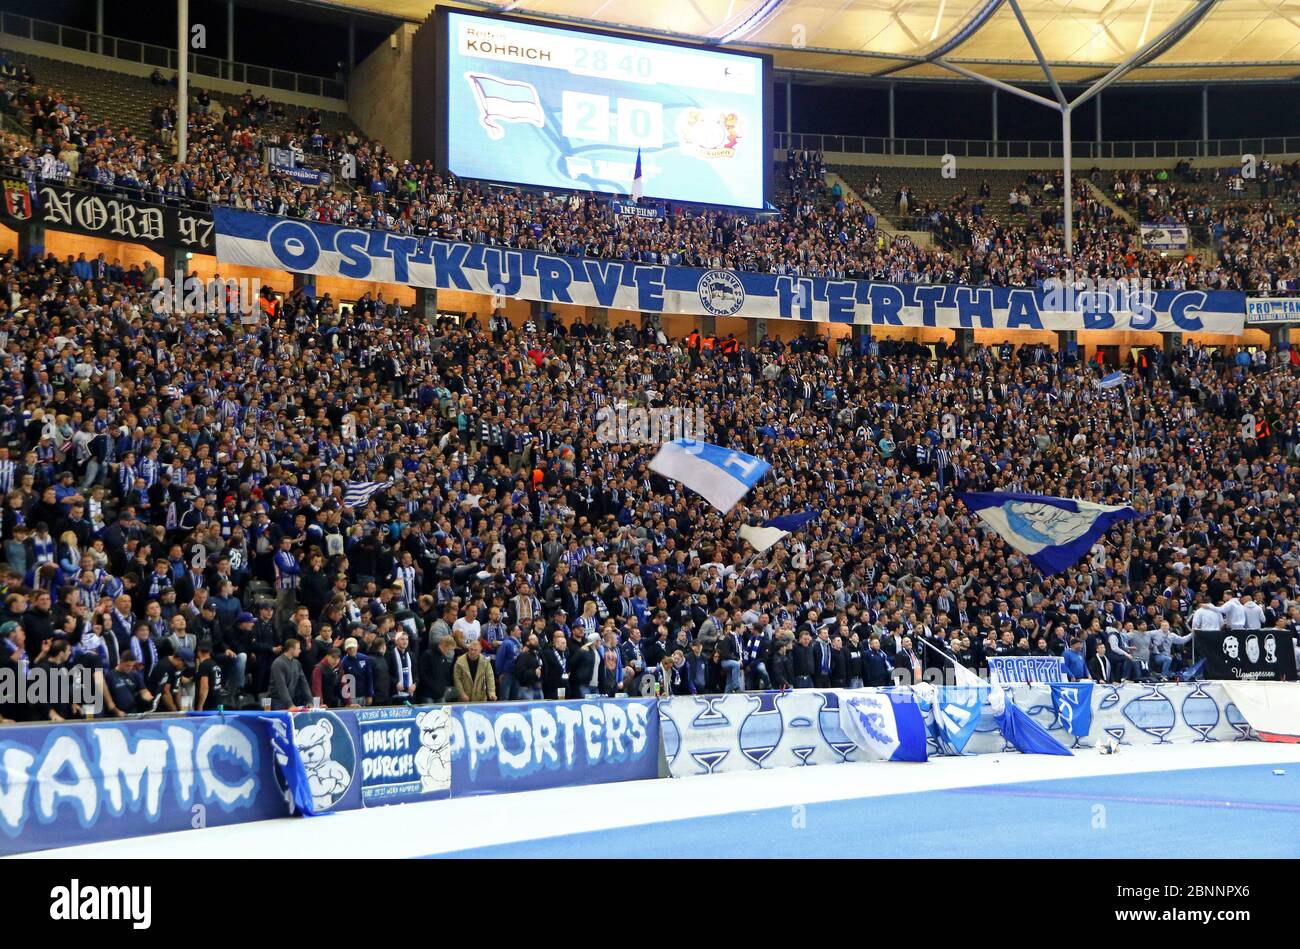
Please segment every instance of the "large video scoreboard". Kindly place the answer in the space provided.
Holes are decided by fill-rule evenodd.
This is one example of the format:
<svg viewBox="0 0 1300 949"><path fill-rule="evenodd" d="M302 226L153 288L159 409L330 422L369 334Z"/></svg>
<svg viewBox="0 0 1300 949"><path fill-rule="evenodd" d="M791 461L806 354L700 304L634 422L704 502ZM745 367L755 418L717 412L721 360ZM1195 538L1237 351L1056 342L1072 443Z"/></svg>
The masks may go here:
<svg viewBox="0 0 1300 949"><path fill-rule="evenodd" d="M639 39L609 33L541 25L532 22L439 8L439 163L460 176L535 186L630 194L639 152L644 196L678 201L755 208L764 205L772 153L770 117L771 58Z"/></svg>

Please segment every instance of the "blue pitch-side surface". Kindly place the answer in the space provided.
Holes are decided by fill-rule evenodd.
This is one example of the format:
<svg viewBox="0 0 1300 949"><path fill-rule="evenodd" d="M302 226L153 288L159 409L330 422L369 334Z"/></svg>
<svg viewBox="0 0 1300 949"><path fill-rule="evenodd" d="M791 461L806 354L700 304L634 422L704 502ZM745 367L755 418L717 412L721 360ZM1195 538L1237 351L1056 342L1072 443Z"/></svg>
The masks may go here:
<svg viewBox="0 0 1300 949"><path fill-rule="evenodd" d="M800 813L792 807L654 822L634 827L566 835L433 855L457 857L751 857L976 857L999 858L1036 857L1300 857L1300 768L1293 761L1277 764L1100 776L902 794L810 804Z"/></svg>

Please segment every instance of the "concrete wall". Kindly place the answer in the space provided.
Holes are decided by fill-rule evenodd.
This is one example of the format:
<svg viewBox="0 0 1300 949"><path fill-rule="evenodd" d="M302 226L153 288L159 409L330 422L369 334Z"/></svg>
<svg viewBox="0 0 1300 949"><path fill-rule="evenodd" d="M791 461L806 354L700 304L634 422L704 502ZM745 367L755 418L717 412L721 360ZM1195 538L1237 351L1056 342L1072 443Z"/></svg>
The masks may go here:
<svg viewBox="0 0 1300 949"><path fill-rule="evenodd" d="M348 86L348 112L355 123L371 138L378 139L396 158L405 159L412 154L411 136L413 36L417 28L416 24L404 23L387 41L382 43L353 69ZM428 90L429 106L432 110L432 90Z"/></svg>

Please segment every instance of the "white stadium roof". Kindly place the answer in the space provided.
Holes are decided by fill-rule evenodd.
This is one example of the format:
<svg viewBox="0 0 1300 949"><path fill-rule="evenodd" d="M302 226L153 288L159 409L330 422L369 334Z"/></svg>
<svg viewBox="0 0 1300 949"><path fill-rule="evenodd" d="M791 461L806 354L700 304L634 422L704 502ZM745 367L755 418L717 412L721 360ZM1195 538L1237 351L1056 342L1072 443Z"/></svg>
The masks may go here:
<svg viewBox="0 0 1300 949"><path fill-rule="evenodd" d="M480 1L444 4L570 24L629 31L660 38L717 44L772 53L777 69L807 75L927 79L971 75L1014 83L1044 81L1039 54L1059 83L1093 83L1122 65L1130 66L1111 81L1139 82L1286 79L1300 77L1300 3L1295 0L517 0L505 4ZM320 4L421 21L433 7L429 0L355 0Z"/></svg>

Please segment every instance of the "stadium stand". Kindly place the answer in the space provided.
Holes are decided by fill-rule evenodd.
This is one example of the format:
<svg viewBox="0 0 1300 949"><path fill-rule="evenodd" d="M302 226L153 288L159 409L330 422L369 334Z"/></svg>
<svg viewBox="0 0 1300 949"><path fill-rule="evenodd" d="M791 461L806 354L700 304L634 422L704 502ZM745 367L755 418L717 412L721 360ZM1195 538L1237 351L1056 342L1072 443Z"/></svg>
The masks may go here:
<svg viewBox="0 0 1300 949"><path fill-rule="evenodd" d="M63 96L78 101L86 111L116 130L127 128L134 135L144 135L151 126L151 111L161 99L174 100L174 91L170 85L171 75L166 76L167 83L160 86L146 78L44 57L8 52L0 44L0 52L12 60L26 65L37 79L37 84L58 90ZM259 122L267 133L288 132L297 128L299 120L305 120L310 110L268 97L273 104ZM354 122L344 113L319 110L320 126L328 133L359 132ZM208 92L208 96L218 107L239 108L240 97L225 93ZM203 90L197 81L192 88L194 109L203 106L197 97Z"/></svg>
<svg viewBox="0 0 1300 949"><path fill-rule="evenodd" d="M155 315L149 304L153 267L8 255L0 259L4 348L0 406L1 663L9 667L73 660L103 676L115 715L180 706L183 683L198 677L203 707L299 703L271 681L271 665L289 635L306 642L299 661L317 699L339 705L338 675L369 667L357 698L367 703L458 698L442 642L478 643L496 664L493 696L555 697L571 655L595 651L577 695L656 687L693 694L735 689L734 662L746 688L882 684L897 656L919 641L975 669L997 655L1060 655L1072 637L1111 648L1115 681L1170 676L1182 670L1192 609L1234 599L1276 627L1300 628L1300 528L1296 526L1300 377L1295 351L1140 346L1121 361L1137 392L1133 408L1095 387L1100 368L1038 342L968 348L873 338L862 353L817 334L755 344L702 331L674 340L661 329L547 317L512 326L500 313L433 322L368 293L352 305L302 292L262 296L252 325L215 288L208 313ZM6 74L4 163L32 181L50 179L157 202L219 204L338 223L579 255L750 271L1025 287L1066 273L1149 278L1159 287L1297 290L1296 165L1270 165L1257 198L1213 187L1224 175L1132 169L1077 178L1075 254L1063 253L1059 170L967 169L951 180L901 167L831 166L871 209L824 183L825 156L793 151L777 166L781 208L769 215L673 206L662 223L620 222L594 197L492 187L393 156L344 117L242 102L228 121L195 107L188 163L174 164L158 91L146 81L24 55L35 77ZM596 411L623 403L659 406L672 391L711 408L702 438L768 457L787 474L745 502L755 520L815 508L822 519L788 547L755 556L702 501L648 471L645 446L597 441ZM1104 502L1129 493L1149 518L1113 530L1102 561L1043 578L956 503L957 489L1045 492ZM351 155L357 173L318 190L273 175L262 160L264 147L298 147L336 170ZM1170 219L1206 227L1219 259L1143 251L1135 221ZM929 249L877 226L877 211L893 226L931 229L938 245ZM71 718L77 708L0 706L3 717ZM393 687L409 654L415 678L407 691ZM680 648L689 675L672 678L672 653ZM946 412L958 418L952 438L938 435ZM1259 420L1254 437L1242 439L1242 414Z"/></svg>

